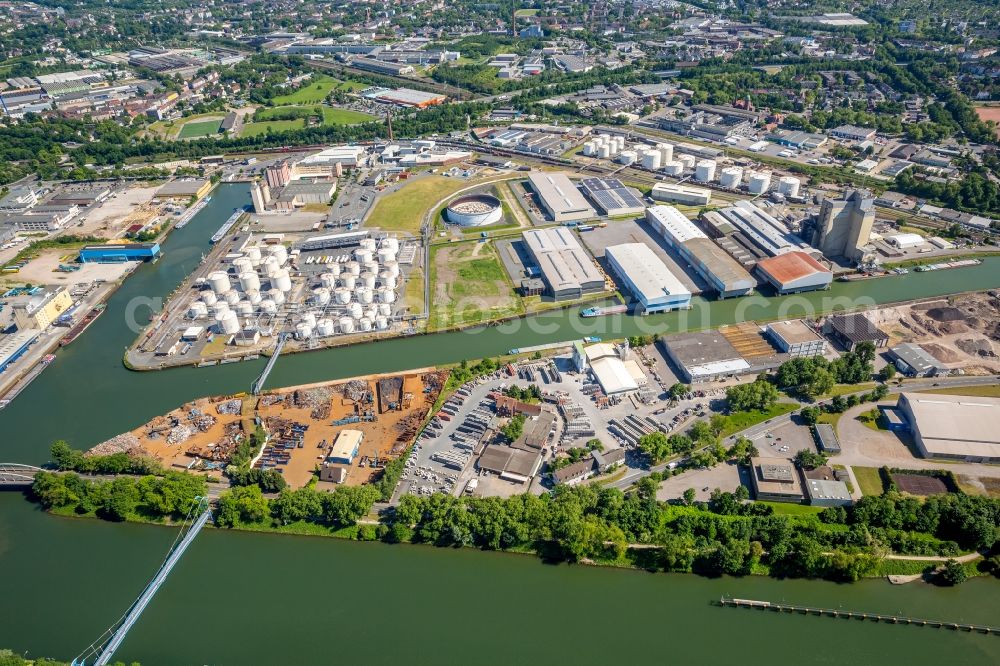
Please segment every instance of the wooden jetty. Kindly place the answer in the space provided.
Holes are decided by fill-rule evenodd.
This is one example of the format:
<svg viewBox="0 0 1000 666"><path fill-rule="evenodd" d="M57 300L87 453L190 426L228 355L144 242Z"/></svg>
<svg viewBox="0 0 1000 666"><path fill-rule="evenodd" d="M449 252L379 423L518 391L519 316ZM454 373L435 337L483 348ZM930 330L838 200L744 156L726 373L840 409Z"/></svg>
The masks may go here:
<svg viewBox="0 0 1000 666"><path fill-rule="evenodd" d="M722 596L715 604L722 607L730 607L784 613L795 613L841 619L849 619L896 624L911 625L995 635L1000 635L1000 628L976 624L925 619L899 615L874 613L816 607L757 600L735 598Z"/></svg>

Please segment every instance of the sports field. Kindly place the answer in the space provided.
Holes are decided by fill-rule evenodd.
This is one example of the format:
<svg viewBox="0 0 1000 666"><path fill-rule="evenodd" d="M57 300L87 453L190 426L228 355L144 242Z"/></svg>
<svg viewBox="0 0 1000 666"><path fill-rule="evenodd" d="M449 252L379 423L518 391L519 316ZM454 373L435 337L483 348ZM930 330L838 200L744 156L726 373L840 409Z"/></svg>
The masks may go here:
<svg viewBox="0 0 1000 666"><path fill-rule="evenodd" d="M283 106L259 109L254 113L254 122L277 120L290 120L315 116L321 116L325 125L342 124L356 124L374 119L371 115L347 109L334 108L325 105Z"/></svg>
<svg viewBox="0 0 1000 666"><path fill-rule="evenodd" d="M185 123L181 128L178 134L178 138L196 138L213 135L218 133L222 122L221 118L207 120L190 122Z"/></svg>

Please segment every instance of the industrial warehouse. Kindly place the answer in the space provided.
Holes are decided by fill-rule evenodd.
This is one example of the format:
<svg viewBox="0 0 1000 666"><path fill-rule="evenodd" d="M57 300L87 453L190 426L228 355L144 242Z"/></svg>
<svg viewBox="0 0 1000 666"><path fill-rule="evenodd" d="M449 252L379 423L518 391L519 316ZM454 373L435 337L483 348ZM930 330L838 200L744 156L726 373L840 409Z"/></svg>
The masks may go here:
<svg viewBox="0 0 1000 666"><path fill-rule="evenodd" d="M762 260L756 264L757 273L772 286L778 294L782 295L828 288L832 282L833 276L832 272L807 253L799 251L792 251L781 255Z"/></svg>
<svg viewBox="0 0 1000 666"><path fill-rule="evenodd" d="M533 172L529 177L529 182L532 189L537 196L539 205L551 220L557 222L571 222L594 218L598 214L565 173Z"/></svg>
<svg viewBox="0 0 1000 666"><path fill-rule="evenodd" d="M580 186L587 198L594 203L603 216L615 217L633 215L642 215L645 208L641 193L631 187L627 187L618 179L585 178L581 181Z"/></svg>
<svg viewBox="0 0 1000 666"><path fill-rule="evenodd" d="M604 291L606 283L604 276L599 270L588 253L582 248L574 234L565 227L548 228L523 232L523 240L533 261L544 281L549 295L558 300L579 298L586 294Z"/></svg>
<svg viewBox="0 0 1000 666"><path fill-rule="evenodd" d="M935 394L904 393L899 396L897 408L904 416L919 451L924 457L977 462L995 463L1000 462L1000 430L997 426L1000 421L1000 399L996 398Z"/></svg>
<svg viewBox="0 0 1000 666"><path fill-rule="evenodd" d="M646 219L668 244L690 263L694 270L719 293L720 298L749 295L757 283L748 272L713 242L692 222L675 208L659 204L646 210Z"/></svg>
<svg viewBox="0 0 1000 666"><path fill-rule="evenodd" d="M625 288L638 303L637 313L651 313L690 308L691 293L648 246L642 243L628 243L608 247L605 254L610 269L624 284Z"/></svg>

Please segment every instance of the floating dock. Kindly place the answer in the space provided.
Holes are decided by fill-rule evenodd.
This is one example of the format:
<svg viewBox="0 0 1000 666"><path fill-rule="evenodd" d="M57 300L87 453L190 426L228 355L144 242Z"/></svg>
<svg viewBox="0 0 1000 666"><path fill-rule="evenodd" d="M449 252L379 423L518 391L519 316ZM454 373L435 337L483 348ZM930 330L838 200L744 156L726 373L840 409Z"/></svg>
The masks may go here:
<svg viewBox="0 0 1000 666"><path fill-rule="evenodd" d="M731 607L785 613L793 613L843 619L865 620L890 624L902 624L963 631L994 635L1000 635L1000 628L985 625L937 620L931 620L900 615L873 613L790 604L728 597L721 597L716 604L722 607Z"/></svg>

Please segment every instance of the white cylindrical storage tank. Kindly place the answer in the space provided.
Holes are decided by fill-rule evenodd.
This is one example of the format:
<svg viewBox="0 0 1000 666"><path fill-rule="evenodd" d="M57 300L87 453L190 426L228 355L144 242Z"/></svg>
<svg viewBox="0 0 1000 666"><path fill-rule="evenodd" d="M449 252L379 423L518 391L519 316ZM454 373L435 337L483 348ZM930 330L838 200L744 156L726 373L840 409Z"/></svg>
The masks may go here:
<svg viewBox="0 0 1000 666"><path fill-rule="evenodd" d="M334 334L334 324L332 320L328 318L318 320L317 325L317 334L321 337L327 337Z"/></svg>
<svg viewBox="0 0 1000 666"><path fill-rule="evenodd" d="M763 173L757 172L749 175L748 184L748 189L751 194L760 194L766 192L770 186L770 173Z"/></svg>
<svg viewBox="0 0 1000 666"><path fill-rule="evenodd" d="M353 319L357 319L361 318L362 314L362 305L356 302L353 302L348 305L346 309L348 313Z"/></svg>
<svg viewBox="0 0 1000 666"><path fill-rule="evenodd" d="M248 290L245 294L246 299L253 305L258 305L263 298L259 290Z"/></svg>
<svg viewBox="0 0 1000 666"><path fill-rule="evenodd" d="M338 321L338 325L339 329L342 334L346 334L353 333L355 329L355 325L354 320L350 317L341 317Z"/></svg>
<svg viewBox="0 0 1000 666"><path fill-rule="evenodd" d="M312 311L309 311L302 315L301 321L311 327L315 327L317 318L316 313Z"/></svg>
<svg viewBox="0 0 1000 666"><path fill-rule="evenodd" d="M346 273L355 276L355 277L359 275L361 271L361 267L359 263L355 261L349 261L343 265L344 273Z"/></svg>
<svg viewBox="0 0 1000 666"><path fill-rule="evenodd" d="M382 303L391 304L396 301L396 295L394 291L390 289L383 288L379 290L379 301Z"/></svg>
<svg viewBox="0 0 1000 666"><path fill-rule="evenodd" d="M274 300L270 299L265 299L260 302L259 307L263 313L271 315L276 314L278 309L277 305Z"/></svg>
<svg viewBox="0 0 1000 666"><path fill-rule="evenodd" d="M287 262L288 256L288 250L284 245L278 244L267 247L269 255L275 257L278 262L279 266L283 266Z"/></svg>
<svg viewBox="0 0 1000 666"><path fill-rule="evenodd" d="M229 290L222 295L223 300L231 306L236 304L240 299L239 293L234 290Z"/></svg>
<svg viewBox="0 0 1000 666"><path fill-rule="evenodd" d="M742 180L743 170L738 167L728 167L721 170L719 182L722 187L733 189L738 188Z"/></svg>
<svg viewBox="0 0 1000 666"><path fill-rule="evenodd" d="M326 272L320 275L320 281L321 285L325 288L330 289L336 286L337 276L330 272Z"/></svg>
<svg viewBox="0 0 1000 666"><path fill-rule="evenodd" d="M229 277L225 271L216 271L208 274L208 282L213 292L220 296L231 288Z"/></svg>
<svg viewBox="0 0 1000 666"><path fill-rule="evenodd" d="M398 253L400 245L398 238L389 236L381 240L380 247L388 249Z"/></svg>
<svg viewBox="0 0 1000 666"><path fill-rule="evenodd" d="M313 327L303 322L296 325L296 338L300 340L306 340L312 337Z"/></svg>
<svg viewBox="0 0 1000 666"><path fill-rule="evenodd" d="M375 288L376 281L376 277L375 273L371 272L364 272L359 276L359 280L360 284L366 288L371 289Z"/></svg>
<svg viewBox="0 0 1000 666"><path fill-rule="evenodd" d="M357 279L353 274L348 273L341 276L341 285L345 288L352 290L356 287Z"/></svg>
<svg viewBox="0 0 1000 666"><path fill-rule="evenodd" d="M366 317L362 317L358 322L358 327L360 331L365 332L372 330L372 320Z"/></svg>
<svg viewBox="0 0 1000 666"><path fill-rule="evenodd" d="M317 305L324 306L328 305L330 301L330 290L324 287L313 289L312 294L312 302Z"/></svg>
<svg viewBox="0 0 1000 666"><path fill-rule="evenodd" d="M250 246L246 251L246 258L250 261L253 266L259 265L262 259L260 248L256 246Z"/></svg>
<svg viewBox="0 0 1000 666"><path fill-rule="evenodd" d="M395 276L393 276L391 272L387 271L382 271L379 276L379 280L382 286L389 289L395 289L397 285L397 280Z"/></svg>
<svg viewBox="0 0 1000 666"><path fill-rule="evenodd" d="M342 272L342 265L338 263L334 263L327 266L326 271L327 272L335 277L339 277Z"/></svg>
<svg viewBox="0 0 1000 666"><path fill-rule="evenodd" d="M355 249L353 253L354 259L358 262L362 264L366 262L372 261L375 253L371 250L366 248L360 247Z"/></svg>
<svg viewBox="0 0 1000 666"><path fill-rule="evenodd" d="M360 274L366 272L377 273L379 269L379 263L373 259L373 260L362 263L361 267L362 269Z"/></svg>
<svg viewBox="0 0 1000 666"><path fill-rule="evenodd" d="M398 278L400 270L399 265L397 261L393 261L387 262L383 265L384 270L390 272L393 276Z"/></svg>
<svg viewBox="0 0 1000 666"><path fill-rule="evenodd" d="M235 308L235 312L240 316L244 317L248 317L253 314L254 308L252 304L248 301L241 301L236 304Z"/></svg>
<svg viewBox="0 0 1000 666"><path fill-rule="evenodd" d="M673 160L673 145L668 143L661 143L656 145L656 149L660 152L661 156L661 163L665 164Z"/></svg>
<svg viewBox="0 0 1000 666"><path fill-rule="evenodd" d="M397 256L397 252L391 249L386 247L378 250L377 259L378 263L384 264L390 261L395 261Z"/></svg>
<svg viewBox="0 0 1000 666"><path fill-rule="evenodd" d="M375 239L369 238L364 238L359 241L359 247L367 250L374 251L377 247L377 243Z"/></svg>
<svg viewBox="0 0 1000 666"><path fill-rule="evenodd" d="M272 285L276 288L283 292L289 292L292 287L291 279L287 270L281 269L272 277Z"/></svg>
<svg viewBox="0 0 1000 666"><path fill-rule="evenodd" d="M358 302L362 304L371 304L374 299L374 294L372 289L362 287L358 289L356 293Z"/></svg>
<svg viewBox="0 0 1000 666"><path fill-rule="evenodd" d="M788 176L779 178L778 188L778 192L786 196L794 197L799 195L798 194L801 182L799 178Z"/></svg>
<svg viewBox="0 0 1000 666"><path fill-rule="evenodd" d="M688 155L681 155L677 160L681 162L685 169L693 169L695 165L696 161L695 157Z"/></svg>
<svg viewBox="0 0 1000 666"><path fill-rule="evenodd" d="M280 290L276 288L271 288L273 289L268 290L267 295L269 299L274 301L278 305L284 304L286 300L285 293Z"/></svg>
<svg viewBox="0 0 1000 666"><path fill-rule="evenodd" d="M388 321L387 317L380 316L375 318L375 326L376 330L386 330L388 327Z"/></svg>
<svg viewBox="0 0 1000 666"><path fill-rule="evenodd" d="M594 141L589 141L583 144L583 154L586 156L594 156L596 152L596 145Z"/></svg>
<svg viewBox="0 0 1000 666"><path fill-rule="evenodd" d="M697 163L695 178L700 182L705 183L711 182L715 178L716 162L711 160L704 160Z"/></svg>
<svg viewBox="0 0 1000 666"><path fill-rule="evenodd" d="M678 161L670 161L663 164L663 169L667 175L674 176L678 176L682 175L684 169L684 165Z"/></svg>
<svg viewBox="0 0 1000 666"><path fill-rule="evenodd" d="M238 276L244 273L252 272L254 270L254 266L250 259L244 256L238 258L233 261L233 265Z"/></svg>
<svg viewBox="0 0 1000 666"><path fill-rule="evenodd" d="M213 316L219 321L226 313L230 311L229 304L224 301L219 301L212 306Z"/></svg>
<svg viewBox="0 0 1000 666"><path fill-rule="evenodd" d="M607 145L601 145L598 149L598 157L602 159L608 159L611 155L611 148Z"/></svg>
<svg viewBox="0 0 1000 666"><path fill-rule="evenodd" d="M195 319L205 317L208 313L208 307L204 302L198 301L194 301L191 305L188 312L188 318Z"/></svg>
<svg viewBox="0 0 1000 666"><path fill-rule="evenodd" d="M648 150L643 153L641 165L646 169L657 170L661 168L662 163L661 158L661 153L658 151L652 150Z"/></svg>
<svg viewBox="0 0 1000 666"><path fill-rule="evenodd" d="M637 152L629 150L625 150L620 153L617 159L618 162L625 165L631 165L635 163L637 159Z"/></svg>
<svg viewBox="0 0 1000 666"><path fill-rule="evenodd" d="M345 305L350 302L352 293L350 289L345 287L340 287L335 290L333 298L334 298L334 302L340 305Z"/></svg>
<svg viewBox="0 0 1000 666"><path fill-rule="evenodd" d="M281 267L277 257L269 254L262 262L260 269L265 276L269 278L273 277L280 269Z"/></svg>
<svg viewBox="0 0 1000 666"><path fill-rule="evenodd" d="M215 304L218 300L217 294L213 291L205 291L200 294L201 301L205 303L207 306L211 306Z"/></svg>
<svg viewBox="0 0 1000 666"><path fill-rule="evenodd" d="M224 314L219 322L219 327L222 332L226 334L234 334L240 332L240 324L236 313L232 311L229 311Z"/></svg>
<svg viewBox="0 0 1000 666"><path fill-rule="evenodd" d="M244 292L248 292L252 290L259 291L261 285L259 277L256 272L248 271L239 275L239 279L240 287Z"/></svg>
<svg viewBox="0 0 1000 666"><path fill-rule="evenodd" d="M378 315L382 316L387 317L391 315L392 310L391 305L384 303L378 305L377 311Z"/></svg>
<svg viewBox="0 0 1000 666"><path fill-rule="evenodd" d="M624 149L625 145L625 140L624 136L620 136L613 137L618 150Z"/></svg>

